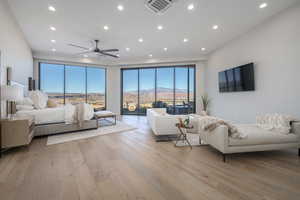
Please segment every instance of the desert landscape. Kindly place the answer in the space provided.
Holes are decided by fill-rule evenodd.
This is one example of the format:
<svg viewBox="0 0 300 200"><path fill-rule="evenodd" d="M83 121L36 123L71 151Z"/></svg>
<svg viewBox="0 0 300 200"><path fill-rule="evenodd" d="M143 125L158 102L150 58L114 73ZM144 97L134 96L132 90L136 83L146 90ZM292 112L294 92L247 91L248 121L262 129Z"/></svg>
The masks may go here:
<svg viewBox="0 0 300 200"><path fill-rule="evenodd" d="M100 93L88 93L86 98L85 94L77 93L66 93L65 96L65 102L64 101L64 94L62 93L48 93L49 98L53 99L57 103L61 105L65 104L64 103L68 103L75 104L82 102L86 102L87 100L87 103L92 104L95 110L101 110L105 109L105 95Z"/></svg>
<svg viewBox="0 0 300 200"><path fill-rule="evenodd" d="M133 113L138 112L138 92L136 91L129 91L123 93L123 112ZM152 108L155 101L155 92L154 88L149 90L140 90L140 97L139 101L140 105L140 112L144 112L145 113L147 108ZM159 101L165 104L169 108L173 107L174 99L174 91L173 89L165 88L157 88L157 102ZM184 106L188 104L188 101L187 90L177 89L175 91L175 106L180 107L180 106ZM190 91L190 96L193 97L194 93ZM190 99L190 103L195 101L192 99Z"/></svg>

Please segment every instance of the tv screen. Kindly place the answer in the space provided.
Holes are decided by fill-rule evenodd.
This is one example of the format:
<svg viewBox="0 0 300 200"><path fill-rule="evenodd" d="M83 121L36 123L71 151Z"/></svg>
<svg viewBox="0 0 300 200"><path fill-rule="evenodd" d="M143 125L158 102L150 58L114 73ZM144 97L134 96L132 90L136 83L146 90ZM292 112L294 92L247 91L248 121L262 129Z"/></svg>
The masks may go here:
<svg viewBox="0 0 300 200"><path fill-rule="evenodd" d="M220 72L219 73L219 91L222 92L228 92L247 91L251 91L255 90L254 75L254 66L253 62L248 64L244 65Z"/></svg>

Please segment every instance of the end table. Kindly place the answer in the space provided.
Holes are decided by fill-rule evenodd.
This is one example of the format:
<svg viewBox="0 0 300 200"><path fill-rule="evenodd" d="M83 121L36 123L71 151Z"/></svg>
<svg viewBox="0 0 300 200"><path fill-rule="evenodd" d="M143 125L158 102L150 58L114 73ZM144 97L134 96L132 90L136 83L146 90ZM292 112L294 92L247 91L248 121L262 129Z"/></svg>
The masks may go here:
<svg viewBox="0 0 300 200"><path fill-rule="evenodd" d="M193 126L189 125L185 125L182 123L176 123L176 127L179 129L180 133L178 136L174 145L176 148L178 141L182 140L180 141L185 142L187 142L191 149L192 149L192 146L187 138L187 129L193 129Z"/></svg>

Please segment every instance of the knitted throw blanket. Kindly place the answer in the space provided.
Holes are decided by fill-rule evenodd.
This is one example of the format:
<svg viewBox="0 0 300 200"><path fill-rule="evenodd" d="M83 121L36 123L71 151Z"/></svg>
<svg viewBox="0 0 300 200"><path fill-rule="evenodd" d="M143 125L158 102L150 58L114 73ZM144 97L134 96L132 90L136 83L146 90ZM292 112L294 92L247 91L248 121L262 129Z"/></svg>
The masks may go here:
<svg viewBox="0 0 300 200"><path fill-rule="evenodd" d="M244 133L241 133L236 126L235 126L229 122L215 117L209 116L202 116L204 117L200 117L198 122L199 124L199 126L202 130L210 132L222 125L228 127L229 136L233 138L240 139L246 138L248 136Z"/></svg>

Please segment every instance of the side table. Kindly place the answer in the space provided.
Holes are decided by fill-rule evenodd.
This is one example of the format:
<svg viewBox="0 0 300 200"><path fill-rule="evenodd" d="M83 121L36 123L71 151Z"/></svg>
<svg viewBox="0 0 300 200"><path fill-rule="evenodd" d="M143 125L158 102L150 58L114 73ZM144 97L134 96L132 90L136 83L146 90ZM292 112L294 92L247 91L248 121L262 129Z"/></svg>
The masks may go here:
<svg viewBox="0 0 300 200"><path fill-rule="evenodd" d="M180 142L180 139L183 143L186 142L187 142L191 149L192 149L192 146L187 138L187 130L189 129L193 129L193 126L189 125L184 125L184 124L180 122L181 123L176 123L176 127L178 128L180 133L176 139L176 141L174 145L176 147L179 140Z"/></svg>
<svg viewBox="0 0 300 200"><path fill-rule="evenodd" d="M29 116L25 118L23 117L18 117L10 119L1 119L0 122L1 126L0 151L0 158L2 153L3 149L6 149L14 147L28 145L31 141L34 136L34 128L35 124L34 122L34 118Z"/></svg>

